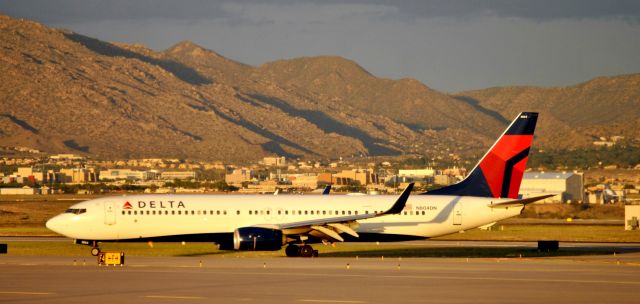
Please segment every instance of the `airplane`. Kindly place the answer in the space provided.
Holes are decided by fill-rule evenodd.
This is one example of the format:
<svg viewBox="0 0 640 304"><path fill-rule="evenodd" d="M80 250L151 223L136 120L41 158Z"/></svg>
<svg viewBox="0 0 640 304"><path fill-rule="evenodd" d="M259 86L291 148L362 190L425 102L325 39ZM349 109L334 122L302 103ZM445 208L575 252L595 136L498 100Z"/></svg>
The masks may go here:
<svg viewBox="0 0 640 304"><path fill-rule="evenodd" d="M91 255L98 255L100 242L203 241L217 243L220 250L280 250L284 245L286 257L310 257L318 255L310 244L349 241L400 241L425 239L459 232L493 223L520 214L525 205L552 196L547 195L522 199L518 194L533 138L538 113L524 111L517 116L464 180L456 184L416 195L410 195L414 183L409 184L397 198L389 195L362 196L338 195L328 197L324 195L233 195L207 194L194 195L172 194L142 195L98 198L73 205L65 212L50 219L46 225L50 230L75 240L76 244L91 245Z"/></svg>

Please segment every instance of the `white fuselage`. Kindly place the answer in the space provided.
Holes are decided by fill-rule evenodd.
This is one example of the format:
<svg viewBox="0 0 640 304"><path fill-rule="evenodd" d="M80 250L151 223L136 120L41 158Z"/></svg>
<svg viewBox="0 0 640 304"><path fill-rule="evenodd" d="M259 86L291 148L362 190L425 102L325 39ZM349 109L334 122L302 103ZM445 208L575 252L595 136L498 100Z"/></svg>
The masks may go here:
<svg viewBox="0 0 640 304"><path fill-rule="evenodd" d="M77 212L59 214L47 222L47 227L56 232L74 239L102 241L126 240L202 234L232 233L237 228L253 226L269 226L310 220L386 211L396 201L396 196L380 195L351 196L346 195L140 195L133 196L107 197L87 201L73 205L69 209ZM510 200L463 196L411 195L402 214L382 216L358 221L359 225L355 230L359 233L396 235L429 238L453 233L478 227L518 215L523 207L491 208L488 204Z"/></svg>

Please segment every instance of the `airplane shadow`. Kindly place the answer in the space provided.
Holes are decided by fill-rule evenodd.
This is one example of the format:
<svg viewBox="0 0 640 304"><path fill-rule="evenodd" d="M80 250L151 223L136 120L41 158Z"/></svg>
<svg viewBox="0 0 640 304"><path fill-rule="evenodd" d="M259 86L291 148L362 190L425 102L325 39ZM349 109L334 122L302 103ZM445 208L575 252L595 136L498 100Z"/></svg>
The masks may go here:
<svg viewBox="0 0 640 304"><path fill-rule="evenodd" d="M557 251L540 251L535 247L521 246L523 247L441 247L393 248L374 250L359 250L328 252L321 252L322 257L396 257L413 257L417 258L422 257L463 258L467 257L472 258L497 258L542 257L575 256L610 255L615 253L619 254L628 253L636 253L640 252L640 247L633 248L601 247L562 247Z"/></svg>
<svg viewBox="0 0 640 304"><path fill-rule="evenodd" d="M499 258L525 258L548 257L579 256L602 256L618 254L640 253L640 247L592 246L594 247L560 247L558 251L540 251L535 247L528 246L508 247L438 247L431 246L425 247L413 246L409 247L405 246L389 248L390 245L382 245L388 248L375 249L365 248L361 250L350 250L340 251L339 246L337 249L320 246L313 247L320 251L320 257L361 257L378 258L382 257L389 258ZM262 257L266 256L275 257L286 257L283 249L275 252L270 251L266 252L262 251L253 252L245 251L238 252L234 251L214 250L210 252L185 254L175 255L181 257L204 257L208 256L213 257L227 255L235 255L240 254L245 257Z"/></svg>

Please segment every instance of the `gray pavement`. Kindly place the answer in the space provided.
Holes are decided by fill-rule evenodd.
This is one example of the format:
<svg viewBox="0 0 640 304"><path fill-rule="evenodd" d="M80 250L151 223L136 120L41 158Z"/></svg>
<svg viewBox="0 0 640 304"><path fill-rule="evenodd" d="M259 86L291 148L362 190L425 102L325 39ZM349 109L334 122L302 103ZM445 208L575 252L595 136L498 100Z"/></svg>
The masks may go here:
<svg viewBox="0 0 640 304"><path fill-rule="evenodd" d="M123 267L97 267L92 257L82 258L60 257L34 257L0 256L0 303L235 303L239 302L258 303L538 303L542 302L589 303L638 303L640 285L640 253L601 256L524 259L480 258L384 258L225 258L205 259L197 257L127 257L127 265Z"/></svg>

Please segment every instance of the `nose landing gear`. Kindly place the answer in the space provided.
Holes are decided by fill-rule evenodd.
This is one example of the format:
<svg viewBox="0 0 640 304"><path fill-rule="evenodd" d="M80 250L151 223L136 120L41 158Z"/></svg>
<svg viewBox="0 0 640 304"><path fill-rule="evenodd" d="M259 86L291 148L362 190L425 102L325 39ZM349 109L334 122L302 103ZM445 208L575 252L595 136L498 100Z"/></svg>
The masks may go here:
<svg viewBox="0 0 640 304"><path fill-rule="evenodd" d="M101 251L98 245L98 242L96 241L84 240L75 240L74 243L77 244L92 246L91 253L92 256L97 256L99 255Z"/></svg>

